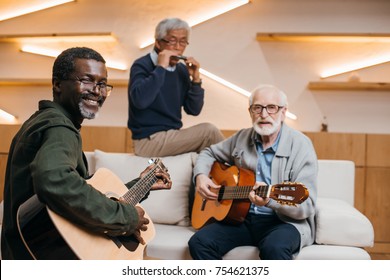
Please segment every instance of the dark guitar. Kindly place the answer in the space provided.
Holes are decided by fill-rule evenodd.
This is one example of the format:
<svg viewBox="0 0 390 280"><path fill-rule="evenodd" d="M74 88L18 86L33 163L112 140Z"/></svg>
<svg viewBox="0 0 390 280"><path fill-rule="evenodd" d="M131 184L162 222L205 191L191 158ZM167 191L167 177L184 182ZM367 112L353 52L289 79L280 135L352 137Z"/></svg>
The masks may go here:
<svg viewBox="0 0 390 280"><path fill-rule="evenodd" d="M221 221L232 224L238 224L244 221L245 217L248 212L250 207L249 194L255 183L255 177L252 171L232 166L229 167L218 162L215 162L209 175L215 184L221 185L221 189L215 189L218 195L218 199L214 201L208 200L204 200L196 191L192 211L192 225L195 229L199 229L209 223L217 221ZM308 198L309 193L307 189L303 184L297 183L286 182L284 183L260 187L255 191L257 195L265 198L269 197L282 204L291 205L300 204Z"/></svg>
<svg viewBox="0 0 390 280"><path fill-rule="evenodd" d="M28 200L19 207L17 215L19 232L27 248L34 259L76 259L91 260L106 259L113 260L136 259L143 259L145 246L139 243L135 236L111 237L90 232L81 226L72 223L66 219L50 210L47 206L41 203L35 195ZM92 178L86 181L96 189L112 199L117 200L121 197L126 203L139 206L139 202L146 194L158 179L154 174L158 170L168 171L159 159L155 161L152 169L129 190L118 177L109 170L104 168L99 168ZM146 244L152 240L155 234L155 228L150 218L145 213L145 217L149 219L148 230L140 232L144 240Z"/></svg>

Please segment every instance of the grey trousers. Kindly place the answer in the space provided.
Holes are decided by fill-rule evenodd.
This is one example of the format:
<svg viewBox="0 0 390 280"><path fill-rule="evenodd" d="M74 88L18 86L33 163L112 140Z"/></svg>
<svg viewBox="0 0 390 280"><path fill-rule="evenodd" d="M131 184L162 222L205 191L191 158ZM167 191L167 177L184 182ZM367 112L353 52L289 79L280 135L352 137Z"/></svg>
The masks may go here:
<svg viewBox="0 0 390 280"><path fill-rule="evenodd" d="M224 137L220 130L214 125L210 123L202 123L197 125L179 130L171 130L158 132L146 138L138 140L133 139L134 151L135 155L146 157L155 157L172 156L188 152L198 152L211 145L224 140Z"/></svg>

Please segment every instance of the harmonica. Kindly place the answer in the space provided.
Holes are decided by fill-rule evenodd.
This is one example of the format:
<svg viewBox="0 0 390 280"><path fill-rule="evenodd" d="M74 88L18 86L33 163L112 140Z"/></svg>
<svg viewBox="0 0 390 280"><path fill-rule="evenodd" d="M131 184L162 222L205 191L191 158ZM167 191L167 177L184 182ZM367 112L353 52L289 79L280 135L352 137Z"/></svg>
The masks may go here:
<svg viewBox="0 0 390 280"><path fill-rule="evenodd" d="M170 57L177 60L182 60L186 61L187 59L187 57L185 56L174 56L176 55Z"/></svg>

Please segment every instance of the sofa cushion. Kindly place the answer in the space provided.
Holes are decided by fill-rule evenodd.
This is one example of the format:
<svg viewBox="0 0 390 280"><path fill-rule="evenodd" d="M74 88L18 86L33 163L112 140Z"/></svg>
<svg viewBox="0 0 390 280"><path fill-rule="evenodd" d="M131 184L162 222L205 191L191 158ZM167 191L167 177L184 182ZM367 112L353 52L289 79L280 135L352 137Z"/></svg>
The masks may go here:
<svg viewBox="0 0 390 280"><path fill-rule="evenodd" d="M191 183L192 169L192 157L191 153L174 156L162 157L162 162L167 168L173 182L171 190L166 190L152 191L147 199L141 203L141 204L154 223L186 226L190 225L189 214L189 192ZM103 167L107 168L114 172L123 182L127 182L137 177L147 166L150 158L136 156L131 154L117 153L107 153L99 150L95 150L95 161L96 169Z"/></svg>
<svg viewBox="0 0 390 280"><path fill-rule="evenodd" d="M368 247L373 246L374 238L374 233L372 225L366 216L365 216L355 208L344 201L339 199L323 198L318 198L317 202L316 219L316 244L339 245L345 246Z"/></svg>
<svg viewBox="0 0 390 280"><path fill-rule="evenodd" d="M195 230L191 227L180 227L171 225L159 224L155 224L156 234L153 240L149 242L146 248L146 253L149 257L168 260L192 260L191 256L189 252L188 241L195 232Z"/></svg>
<svg viewBox="0 0 390 280"><path fill-rule="evenodd" d="M293 259L300 260L330 260L334 259L341 260L371 260L370 256L364 249L355 247L345 246L321 245L312 245L303 248ZM233 249L223 256L223 260L259 260L259 251L257 247L253 246L241 246Z"/></svg>
<svg viewBox="0 0 390 280"><path fill-rule="evenodd" d="M370 260L371 258L369 254L364 249L356 247L346 246L322 245L317 245L315 244L310 246L304 247L295 258L297 260Z"/></svg>

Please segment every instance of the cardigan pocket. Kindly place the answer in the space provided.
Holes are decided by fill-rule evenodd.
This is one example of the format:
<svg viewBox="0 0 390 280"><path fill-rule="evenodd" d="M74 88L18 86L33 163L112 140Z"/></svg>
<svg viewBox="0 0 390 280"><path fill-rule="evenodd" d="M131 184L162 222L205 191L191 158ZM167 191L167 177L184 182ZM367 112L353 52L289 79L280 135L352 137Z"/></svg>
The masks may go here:
<svg viewBox="0 0 390 280"><path fill-rule="evenodd" d="M243 166L243 158L244 150L236 148L235 147L231 154L234 159L235 165L241 167Z"/></svg>

